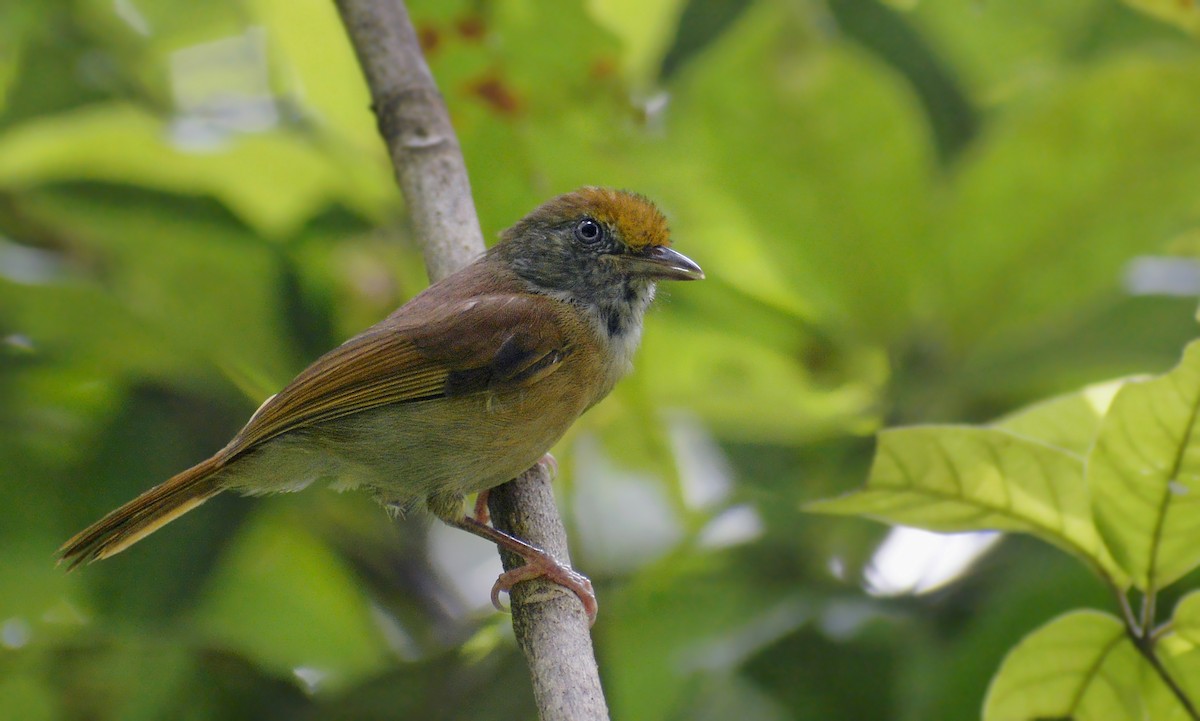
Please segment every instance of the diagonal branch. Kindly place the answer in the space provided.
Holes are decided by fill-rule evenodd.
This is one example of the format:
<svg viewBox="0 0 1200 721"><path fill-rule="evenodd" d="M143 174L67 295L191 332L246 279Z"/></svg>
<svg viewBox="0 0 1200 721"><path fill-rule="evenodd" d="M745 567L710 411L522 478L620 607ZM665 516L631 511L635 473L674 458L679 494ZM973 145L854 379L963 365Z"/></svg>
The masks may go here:
<svg viewBox="0 0 1200 721"><path fill-rule="evenodd" d="M442 98L422 54L403 0L335 0L368 82L381 135L388 146L398 181L423 248L430 279L438 280L478 257L484 247L461 151ZM530 666L536 703L542 721L596 721L608 719L586 617L575 595L539 581L517 584L512 595L514 632ZM568 560L566 534L557 512L546 469L538 464L517 479L493 490L489 496L494 525L543 549L562 560ZM521 559L505 558L506 570Z"/></svg>

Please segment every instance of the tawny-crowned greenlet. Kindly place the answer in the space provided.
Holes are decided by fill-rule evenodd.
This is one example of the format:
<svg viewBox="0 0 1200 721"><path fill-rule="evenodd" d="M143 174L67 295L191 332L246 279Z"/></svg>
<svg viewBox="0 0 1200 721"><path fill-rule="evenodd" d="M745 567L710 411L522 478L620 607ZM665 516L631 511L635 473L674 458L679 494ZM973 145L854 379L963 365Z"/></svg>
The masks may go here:
<svg viewBox="0 0 1200 721"><path fill-rule="evenodd" d="M388 508L403 508L423 504L445 522L489 539L523 556L528 565L499 578L493 594L529 577L543 575L576 591L590 616L596 606L589 581L541 551L494 529L477 516L464 513L464 496L499 486L536 463L579 416L606 396L630 369L657 281L703 279L700 267L671 248L666 220L652 202L637 194L587 186L544 203L501 235L501 240L474 263L436 283L377 324L319 358L277 394L268 399L222 450L115 510L68 541L59 553L72 566L114 555L223 490L253 495L298 490L320 479L367 490Z"/></svg>

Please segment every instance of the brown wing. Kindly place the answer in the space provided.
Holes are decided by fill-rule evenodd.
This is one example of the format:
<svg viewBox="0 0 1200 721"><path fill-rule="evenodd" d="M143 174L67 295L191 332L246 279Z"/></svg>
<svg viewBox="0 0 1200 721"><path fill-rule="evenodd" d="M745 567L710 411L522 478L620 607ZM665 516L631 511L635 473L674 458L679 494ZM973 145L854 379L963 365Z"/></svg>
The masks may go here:
<svg viewBox="0 0 1200 721"><path fill-rule="evenodd" d="M388 404L420 401L481 392L494 392L527 385L554 371L567 351L558 321L558 301L535 295L487 295L451 305L419 320L407 317L404 309L319 358L280 392L265 402L226 450L234 454L283 433Z"/></svg>

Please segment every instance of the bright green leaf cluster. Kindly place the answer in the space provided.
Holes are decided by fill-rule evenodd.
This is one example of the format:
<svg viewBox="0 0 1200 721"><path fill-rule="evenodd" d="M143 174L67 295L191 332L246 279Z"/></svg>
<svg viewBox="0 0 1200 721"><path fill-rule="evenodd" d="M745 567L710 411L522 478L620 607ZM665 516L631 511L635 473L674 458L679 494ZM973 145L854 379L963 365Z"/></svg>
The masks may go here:
<svg viewBox="0 0 1200 721"><path fill-rule="evenodd" d="M937 531L1003 530L1028 533L1073 553L1091 567L1122 600L1130 582L1147 598L1146 618L1122 620L1096 612L1076 612L1057 619L1025 639L1010 654L993 681L985 709L985 721L1014 721L1037 718L1112 719L1171 718L1185 709L1138 651L1154 654L1153 644L1160 641L1175 669L1190 675L1176 682L1183 688L1200 683L1190 648L1195 645L1200 608L1196 593L1183 598L1176 609L1174 629L1160 638L1153 626L1153 600L1160 591L1200 566L1200 340L1188 346L1179 365L1160 377L1117 381L1044 402L985 427L939 426L901 428L881 432L867 487L843 497L809 504L809 511L856 515ZM1170 712L1165 716L1146 711L1155 703Z"/></svg>

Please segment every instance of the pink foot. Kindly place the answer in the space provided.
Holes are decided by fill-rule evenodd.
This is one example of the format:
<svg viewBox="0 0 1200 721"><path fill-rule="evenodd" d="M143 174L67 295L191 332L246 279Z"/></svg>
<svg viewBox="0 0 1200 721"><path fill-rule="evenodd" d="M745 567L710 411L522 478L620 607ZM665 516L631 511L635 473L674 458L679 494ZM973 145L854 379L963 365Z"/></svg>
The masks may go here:
<svg viewBox="0 0 1200 721"><path fill-rule="evenodd" d="M589 625L594 624L598 610L598 605L591 582L587 577L560 563L547 554L527 556L522 552L522 556L528 562L524 565L502 573L497 579L491 591L491 601L498 610L504 610L499 598L501 592L509 593L514 584L541 577L564 587L575 593L582 603L589 620Z"/></svg>

